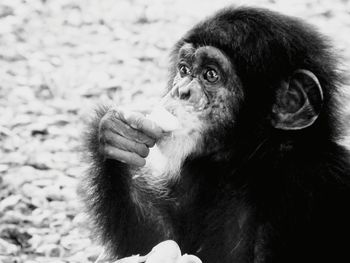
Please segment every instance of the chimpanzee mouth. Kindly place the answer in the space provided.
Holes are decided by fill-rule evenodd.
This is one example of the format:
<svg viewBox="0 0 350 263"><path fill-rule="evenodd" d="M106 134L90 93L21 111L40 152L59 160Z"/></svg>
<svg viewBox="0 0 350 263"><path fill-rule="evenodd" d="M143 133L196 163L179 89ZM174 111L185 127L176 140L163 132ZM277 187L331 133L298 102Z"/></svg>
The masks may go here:
<svg viewBox="0 0 350 263"><path fill-rule="evenodd" d="M164 105L165 109L175 116L182 118L181 113L194 114L192 113L196 114L201 113L210 107L210 104L208 103L203 103L199 105L198 104L194 105L195 104L187 102L183 102L177 101L179 102L175 102L167 103L168 104Z"/></svg>

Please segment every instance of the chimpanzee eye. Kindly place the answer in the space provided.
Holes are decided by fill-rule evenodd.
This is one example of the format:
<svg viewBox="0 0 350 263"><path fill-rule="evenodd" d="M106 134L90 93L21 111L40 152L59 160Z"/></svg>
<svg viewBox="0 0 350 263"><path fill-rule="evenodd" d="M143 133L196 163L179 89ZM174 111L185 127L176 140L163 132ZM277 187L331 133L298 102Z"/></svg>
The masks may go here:
<svg viewBox="0 0 350 263"><path fill-rule="evenodd" d="M204 72L204 79L211 83L214 83L218 81L219 80L219 76L217 72L215 72L217 71L213 69L209 69Z"/></svg>
<svg viewBox="0 0 350 263"><path fill-rule="evenodd" d="M190 70L188 66L184 65L180 65L179 67L179 71L182 77L183 76L188 75L190 74Z"/></svg>

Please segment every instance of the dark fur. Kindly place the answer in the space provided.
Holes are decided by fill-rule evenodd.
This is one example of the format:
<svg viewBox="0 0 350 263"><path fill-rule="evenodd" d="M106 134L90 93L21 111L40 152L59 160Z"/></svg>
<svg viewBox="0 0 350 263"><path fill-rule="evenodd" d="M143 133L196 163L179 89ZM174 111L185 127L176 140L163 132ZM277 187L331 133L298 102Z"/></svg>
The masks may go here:
<svg viewBox="0 0 350 263"><path fill-rule="evenodd" d="M88 189L87 202L103 242L114 256L124 257L133 254L145 254L160 241L171 238L178 242L183 252L195 254L206 263L221 262L341 262L349 261L350 218L349 214L350 200L349 182L350 170L350 156L348 151L336 143L339 133L338 112L336 106L337 87L340 82L335 60L327 41L312 28L298 20L265 10L251 8L225 9L194 27L178 43L173 52L173 58L183 43L190 42L197 46L210 45L220 48L231 58L243 87L245 98L234 130L221 129L205 136L208 144L214 139L222 145L220 151L203 156L189 156L185 162L178 182L164 182L156 187L144 182L130 179L132 171L126 165L114 160L106 160L99 154L97 129L99 120L106 110L99 110L95 121L91 123L87 144L91 157L91 168L87 177ZM271 128L269 116L276 88L282 79L287 79L295 69L311 70L318 78L323 89L325 100L323 109L318 119L311 127L298 131L281 131ZM132 202L131 195L139 196L139 203Z"/></svg>

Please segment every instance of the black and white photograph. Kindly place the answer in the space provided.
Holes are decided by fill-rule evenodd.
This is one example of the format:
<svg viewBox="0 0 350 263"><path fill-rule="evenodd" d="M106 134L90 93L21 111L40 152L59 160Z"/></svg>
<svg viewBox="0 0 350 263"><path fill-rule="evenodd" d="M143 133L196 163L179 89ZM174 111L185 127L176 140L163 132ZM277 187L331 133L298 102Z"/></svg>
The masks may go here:
<svg viewBox="0 0 350 263"><path fill-rule="evenodd" d="M17 0L0 0L0 263L322 263L350 262L350 0Z"/></svg>

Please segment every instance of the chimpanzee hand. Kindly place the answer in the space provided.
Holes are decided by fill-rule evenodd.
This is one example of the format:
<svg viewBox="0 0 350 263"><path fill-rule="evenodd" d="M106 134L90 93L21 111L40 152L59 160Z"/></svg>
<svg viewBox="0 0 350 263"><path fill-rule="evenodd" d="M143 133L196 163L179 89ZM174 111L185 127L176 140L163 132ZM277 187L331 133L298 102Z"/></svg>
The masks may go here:
<svg viewBox="0 0 350 263"><path fill-rule="evenodd" d="M154 146L156 140L162 136L163 130L152 121L145 118L145 116L139 113L118 109L110 109L101 120L99 126L99 137L100 149L102 153L106 158L118 160L125 163L136 166L144 166L146 161L145 160L149 153L149 148Z"/></svg>

